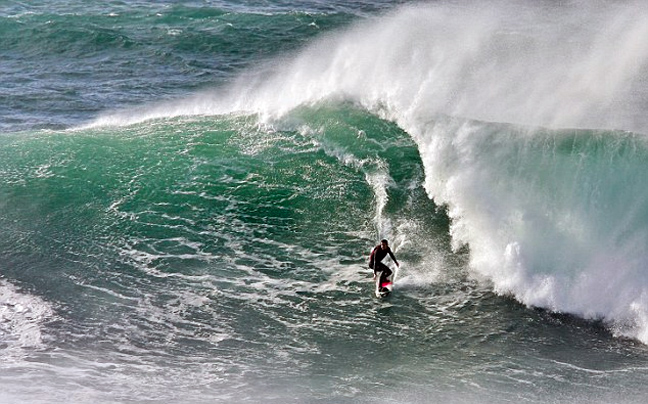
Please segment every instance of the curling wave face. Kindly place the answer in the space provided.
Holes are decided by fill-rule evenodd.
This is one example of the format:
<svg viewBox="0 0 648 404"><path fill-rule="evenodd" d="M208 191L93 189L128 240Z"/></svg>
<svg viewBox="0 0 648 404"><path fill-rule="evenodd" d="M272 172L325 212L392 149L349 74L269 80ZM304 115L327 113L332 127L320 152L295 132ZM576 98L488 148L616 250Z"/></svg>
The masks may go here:
<svg viewBox="0 0 648 404"><path fill-rule="evenodd" d="M199 114L255 113L265 123L284 116L301 105L314 105L325 100L351 100L381 116L396 122L416 140L426 171L426 189L433 200L449 207L455 246L468 244L472 251L472 266L475 273L493 282L498 293L511 294L524 303L608 321L617 332L648 342L646 316L648 283L641 273L645 263L646 185L641 174L645 167L646 146L643 136L617 131L626 128L645 133L645 75L648 52L644 6L636 2L591 5L573 4L554 9L543 3L528 5L497 2L487 11L477 7L440 4L408 6L385 16L370 19L339 33L322 38L294 57L275 60L245 74L230 86L184 99L143 107L141 111L108 113L89 125L130 124L153 118ZM542 128L580 127L598 130L563 130ZM524 124L520 126L491 124L487 122Z"/></svg>

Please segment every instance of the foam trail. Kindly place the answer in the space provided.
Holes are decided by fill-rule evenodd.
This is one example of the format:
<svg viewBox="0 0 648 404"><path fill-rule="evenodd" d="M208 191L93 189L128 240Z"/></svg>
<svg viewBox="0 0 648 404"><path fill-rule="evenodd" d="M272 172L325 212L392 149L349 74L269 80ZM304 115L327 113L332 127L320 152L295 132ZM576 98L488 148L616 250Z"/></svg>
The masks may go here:
<svg viewBox="0 0 648 404"><path fill-rule="evenodd" d="M385 206L386 207L389 197L388 198L387 188L391 180L388 173L385 169L380 169L375 172L368 172L365 176L367 182L373 189L376 202L374 221L378 234L379 239L387 237L387 234L391 233L391 222L383 214Z"/></svg>

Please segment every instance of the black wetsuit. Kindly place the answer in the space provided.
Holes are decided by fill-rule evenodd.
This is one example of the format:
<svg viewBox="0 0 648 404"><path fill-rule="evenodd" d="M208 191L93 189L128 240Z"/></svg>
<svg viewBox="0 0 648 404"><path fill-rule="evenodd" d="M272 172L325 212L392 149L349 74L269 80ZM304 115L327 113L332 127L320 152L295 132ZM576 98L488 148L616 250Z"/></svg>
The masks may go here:
<svg viewBox="0 0 648 404"><path fill-rule="evenodd" d="M389 247L386 249L384 251L379 243L372 251L370 257L369 263L369 267L374 270L374 275L381 271L381 285L392 273L391 269L386 265L381 262L385 257L389 254L392 260L396 263L398 263L393 253Z"/></svg>

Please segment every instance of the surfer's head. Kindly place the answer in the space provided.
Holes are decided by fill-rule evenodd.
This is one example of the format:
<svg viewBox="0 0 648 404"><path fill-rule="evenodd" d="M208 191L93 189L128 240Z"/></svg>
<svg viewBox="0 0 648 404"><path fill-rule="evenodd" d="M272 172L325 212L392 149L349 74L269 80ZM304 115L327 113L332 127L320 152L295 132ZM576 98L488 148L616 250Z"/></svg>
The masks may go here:
<svg viewBox="0 0 648 404"><path fill-rule="evenodd" d="M383 249L387 249L388 247L388 243L387 239L383 239L382 241L381 239L380 245L381 243L381 248Z"/></svg>

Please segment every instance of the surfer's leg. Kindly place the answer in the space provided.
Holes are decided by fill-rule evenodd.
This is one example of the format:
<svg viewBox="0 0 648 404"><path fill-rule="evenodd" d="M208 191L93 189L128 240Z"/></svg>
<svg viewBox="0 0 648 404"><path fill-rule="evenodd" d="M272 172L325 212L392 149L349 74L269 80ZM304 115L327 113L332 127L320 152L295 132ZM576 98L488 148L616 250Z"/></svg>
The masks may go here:
<svg viewBox="0 0 648 404"><path fill-rule="evenodd" d="M386 284L390 283L390 282L389 278L392 273L393 272L389 269L388 269L384 272L383 273L383 278L382 276L381 286Z"/></svg>
<svg viewBox="0 0 648 404"><path fill-rule="evenodd" d="M384 264L380 263L378 266L378 268L380 272L380 284L381 288L384 283L388 282L388 278L392 273L392 272L389 267Z"/></svg>

